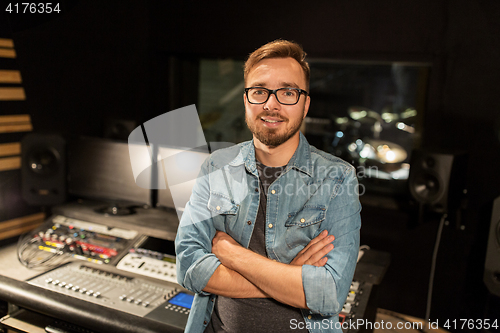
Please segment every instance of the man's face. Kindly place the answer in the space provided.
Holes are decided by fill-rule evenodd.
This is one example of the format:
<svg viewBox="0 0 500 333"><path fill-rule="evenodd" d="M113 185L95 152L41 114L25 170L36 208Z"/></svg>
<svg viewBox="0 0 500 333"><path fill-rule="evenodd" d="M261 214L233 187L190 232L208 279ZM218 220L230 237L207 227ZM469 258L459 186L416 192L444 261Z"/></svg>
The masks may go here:
<svg viewBox="0 0 500 333"><path fill-rule="evenodd" d="M278 102L275 95L271 94L266 102L262 104L253 104L249 103L245 94L244 99L246 114L245 118L248 126L254 137L268 147L276 147L298 134L300 126L308 111L310 102L309 96L301 95L298 103L294 105L283 105ZM246 87L263 87L271 90L289 87L306 90L306 86L305 77L302 69L298 62L292 58L274 58L270 59L264 59L251 69L247 77Z"/></svg>

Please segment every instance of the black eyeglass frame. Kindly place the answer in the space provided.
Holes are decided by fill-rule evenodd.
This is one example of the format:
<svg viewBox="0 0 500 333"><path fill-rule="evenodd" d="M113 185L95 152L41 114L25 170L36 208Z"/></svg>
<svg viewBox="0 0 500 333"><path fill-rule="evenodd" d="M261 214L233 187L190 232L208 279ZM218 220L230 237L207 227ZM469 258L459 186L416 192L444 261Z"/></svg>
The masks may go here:
<svg viewBox="0 0 500 333"><path fill-rule="evenodd" d="M257 105L266 103L269 99L272 94L274 94L278 102L283 105L296 105L299 101L302 94L306 96L308 95L308 92L304 90L299 88L289 87L280 88L273 90L262 87L249 87L244 89L247 99L247 101L251 104L255 104ZM283 103L278 99L277 92L281 90L294 90L299 92L299 94L296 102L291 104ZM258 103L251 102L249 97L248 96L248 91L251 89L260 89L265 90L269 93L265 101Z"/></svg>

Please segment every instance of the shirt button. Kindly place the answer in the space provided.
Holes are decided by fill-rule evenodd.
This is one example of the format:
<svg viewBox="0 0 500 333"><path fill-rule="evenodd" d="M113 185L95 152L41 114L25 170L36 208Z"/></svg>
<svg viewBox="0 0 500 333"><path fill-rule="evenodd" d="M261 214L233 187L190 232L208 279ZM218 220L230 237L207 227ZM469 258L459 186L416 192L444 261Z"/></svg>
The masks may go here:
<svg viewBox="0 0 500 333"><path fill-rule="evenodd" d="M207 325L207 321L204 321L203 324L206 325Z"/></svg>
<svg viewBox="0 0 500 333"><path fill-rule="evenodd" d="M255 188L255 192L258 192L259 191L258 188Z"/></svg>
<svg viewBox="0 0 500 333"><path fill-rule="evenodd" d="M303 219L302 217L300 220L301 223L304 223L305 221L304 217Z"/></svg>
<svg viewBox="0 0 500 333"><path fill-rule="evenodd" d="M274 226L272 224L268 224L268 227L271 228Z"/></svg>
<svg viewBox="0 0 500 333"><path fill-rule="evenodd" d="M251 221L247 221L247 224L250 225L253 223Z"/></svg>
<svg viewBox="0 0 500 333"><path fill-rule="evenodd" d="M271 193L274 194L277 192L274 190L272 190Z"/></svg>
<svg viewBox="0 0 500 333"><path fill-rule="evenodd" d="M221 209L219 205L218 207L217 205L216 210L220 210Z"/></svg>
<svg viewBox="0 0 500 333"><path fill-rule="evenodd" d="M311 319L313 317L310 315L308 315L308 319Z"/></svg>

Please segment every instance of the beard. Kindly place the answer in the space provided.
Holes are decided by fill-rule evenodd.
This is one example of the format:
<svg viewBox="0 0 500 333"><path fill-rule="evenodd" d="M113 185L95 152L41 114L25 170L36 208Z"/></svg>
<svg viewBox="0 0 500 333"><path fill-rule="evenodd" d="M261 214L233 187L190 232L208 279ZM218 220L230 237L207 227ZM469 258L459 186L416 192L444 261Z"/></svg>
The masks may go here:
<svg viewBox="0 0 500 333"><path fill-rule="evenodd" d="M262 143L270 148L274 148L279 146L288 140L296 134L299 130L303 120L304 110L301 117L291 121L287 118L285 118L278 113L273 113L263 112L254 119L250 119L248 113L246 113L245 120L247 125L249 129L255 137ZM266 117L274 117L278 118L284 122L289 123L289 127L284 131L280 128L277 129L273 128L268 128L264 126L260 126L257 124L261 121L261 117Z"/></svg>

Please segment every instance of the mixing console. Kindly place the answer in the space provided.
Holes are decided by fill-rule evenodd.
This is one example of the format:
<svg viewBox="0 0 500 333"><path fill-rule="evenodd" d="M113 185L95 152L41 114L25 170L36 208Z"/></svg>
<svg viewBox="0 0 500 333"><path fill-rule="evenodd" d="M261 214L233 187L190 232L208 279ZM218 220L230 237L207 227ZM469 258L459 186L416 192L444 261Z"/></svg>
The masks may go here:
<svg viewBox="0 0 500 333"><path fill-rule="evenodd" d="M147 318L178 327L184 327L191 307L193 294L176 284L165 282L144 279L130 274L117 273L116 269L108 266L85 264L78 262L72 262L42 274L28 281L30 284L90 302L138 316Z"/></svg>

